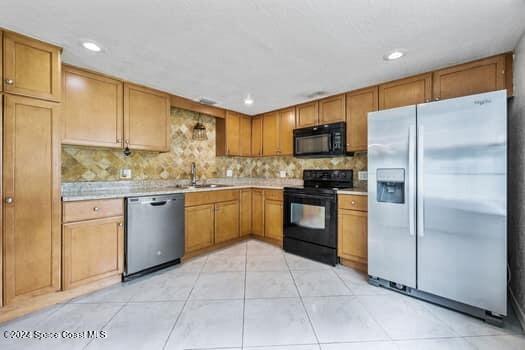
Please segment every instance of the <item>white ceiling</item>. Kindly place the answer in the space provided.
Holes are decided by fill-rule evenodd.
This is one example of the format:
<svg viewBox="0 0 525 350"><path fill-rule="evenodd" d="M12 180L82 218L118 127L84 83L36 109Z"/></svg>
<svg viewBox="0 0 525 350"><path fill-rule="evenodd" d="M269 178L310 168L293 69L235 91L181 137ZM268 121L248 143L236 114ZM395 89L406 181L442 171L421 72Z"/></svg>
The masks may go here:
<svg viewBox="0 0 525 350"><path fill-rule="evenodd" d="M46 1L24 0L0 0L0 26L58 44L64 48L63 60L68 63L93 69L193 99L204 97L218 101L221 106L250 114L255 114L304 101L310 93L321 90L334 94L464 61L512 50L525 28L525 0L224 0L142 0L62 0ZM80 42L87 39L95 40L105 48L105 53L93 54L82 48ZM386 52L398 48L407 50L406 58L393 62L386 62L381 58ZM243 97L249 93L254 97L255 104L249 108L243 104Z"/></svg>

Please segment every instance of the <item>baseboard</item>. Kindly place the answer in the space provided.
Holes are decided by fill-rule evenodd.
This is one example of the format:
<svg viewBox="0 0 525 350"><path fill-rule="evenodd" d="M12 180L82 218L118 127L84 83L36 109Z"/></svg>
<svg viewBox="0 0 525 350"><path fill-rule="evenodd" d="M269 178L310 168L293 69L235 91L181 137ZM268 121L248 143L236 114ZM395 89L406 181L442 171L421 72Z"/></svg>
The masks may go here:
<svg viewBox="0 0 525 350"><path fill-rule="evenodd" d="M515 297L513 292L511 288L509 288L511 303L511 304L515 311L517 317L521 325L522 329L524 329L525 331L525 313Z"/></svg>

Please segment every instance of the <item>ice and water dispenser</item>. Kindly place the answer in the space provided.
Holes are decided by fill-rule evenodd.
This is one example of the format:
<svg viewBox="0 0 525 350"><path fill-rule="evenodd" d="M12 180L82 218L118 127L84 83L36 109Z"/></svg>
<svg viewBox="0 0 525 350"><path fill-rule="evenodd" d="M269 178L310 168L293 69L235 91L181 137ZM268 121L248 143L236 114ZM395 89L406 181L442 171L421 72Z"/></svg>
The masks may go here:
<svg viewBox="0 0 525 350"><path fill-rule="evenodd" d="M386 169L377 169L376 175L377 183L377 202L392 203L401 204L405 203L405 169L399 169L390 168Z"/></svg>

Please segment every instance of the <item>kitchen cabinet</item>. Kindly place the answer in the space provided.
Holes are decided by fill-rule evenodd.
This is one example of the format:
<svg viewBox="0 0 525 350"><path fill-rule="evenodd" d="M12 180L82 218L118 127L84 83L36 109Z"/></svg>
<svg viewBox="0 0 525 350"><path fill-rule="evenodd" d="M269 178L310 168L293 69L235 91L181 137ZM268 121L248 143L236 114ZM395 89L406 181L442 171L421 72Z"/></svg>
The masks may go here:
<svg viewBox="0 0 525 350"><path fill-rule="evenodd" d="M251 143L251 156L258 157L263 155L263 116L256 116L258 117L253 117L251 127L252 132L251 133L252 140Z"/></svg>
<svg viewBox="0 0 525 350"><path fill-rule="evenodd" d="M368 146L367 142L367 128L368 112L378 111L378 86L349 92L346 96L346 128L347 152L366 151Z"/></svg>
<svg viewBox="0 0 525 350"><path fill-rule="evenodd" d="M422 103L431 101L432 93L432 73L427 73L419 75L386 83L379 86L379 110L388 109Z"/></svg>
<svg viewBox="0 0 525 350"><path fill-rule="evenodd" d="M293 130L295 127L295 108L290 108L286 109L265 114L263 117L263 156L274 156L279 155L281 156L293 154Z"/></svg>
<svg viewBox="0 0 525 350"><path fill-rule="evenodd" d="M110 147L122 148L123 144L123 82L101 75L67 66L63 66L63 92L62 115L62 143L76 145Z"/></svg>
<svg viewBox="0 0 525 350"><path fill-rule="evenodd" d="M244 189L240 191L240 236L244 236L252 233L252 189Z"/></svg>
<svg viewBox="0 0 525 350"><path fill-rule="evenodd" d="M272 112L264 114L263 119L263 156L273 156L279 154L279 114L276 112Z"/></svg>
<svg viewBox="0 0 525 350"><path fill-rule="evenodd" d="M260 189L253 189L252 192L252 234L259 236L264 236L264 191Z"/></svg>
<svg viewBox="0 0 525 350"><path fill-rule="evenodd" d="M319 100L319 124L326 124L345 121L345 111L346 107L345 102L345 94L334 96Z"/></svg>
<svg viewBox="0 0 525 350"><path fill-rule="evenodd" d="M367 196L339 195L338 214L338 256L342 259L342 263L366 272L367 270L367 245L368 241L367 234Z"/></svg>
<svg viewBox="0 0 525 350"><path fill-rule="evenodd" d="M251 117L247 116L241 116L239 120L240 121L239 132L239 156L251 156Z"/></svg>
<svg viewBox="0 0 525 350"><path fill-rule="evenodd" d="M317 101L314 101L296 106L296 127L299 128L313 126L317 125L319 121L319 105Z"/></svg>
<svg viewBox="0 0 525 350"><path fill-rule="evenodd" d="M3 81L4 83L3 74L3 33L0 29L0 92L3 91ZM2 305L0 300L0 306ZM0 296L1 298L1 293ZM0 286L1 287L1 283Z"/></svg>
<svg viewBox="0 0 525 350"><path fill-rule="evenodd" d="M4 95L3 166L3 219L4 303L8 305L27 298L59 290L60 282L61 241L60 234L60 159L59 104L13 95Z"/></svg>
<svg viewBox="0 0 525 350"><path fill-rule="evenodd" d="M3 90L8 93L47 100L57 102L61 100L61 67L60 48L34 39L11 32L5 31L3 35Z"/></svg>
<svg viewBox="0 0 525 350"><path fill-rule="evenodd" d="M433 73L433 95L435 100L445 99L499 90L507 88L512 89L506 86L506 59L505 55L501 55L472 62L438 70ZM508 91L509 96L513 93Z"/></svg>
<svg viewBox="0 0 525 350"><path fill-rule="evenodd" d="M283 156L288 155L293 155L293 130L296 124L295 115L295 108L287 108L279 111L279 155Z"/></svg>
<svg viewBox="0 0 525 350"><path fill-rule="evenodd" d="M283 239L283 203L284 202L270 199L265 199L264 204L264 237L280 241L284 240Z"/></svg>
<svg viewBox="0 0 525 350"><path fill-rule="evenodd" d="M132 149L165 152L170 150L170 102L168 94L133 84L124 83L124 105L123 109L124 117L124 146Z"/></svg>
<svg viewBox="0 0 525 350"><path fill-rule="evenodd" d="M239 225L239 200L234 201L219 203L215 203L215 243L219 243L237 238L240 236Z"/></svg>
<svg viewBox="0 0 525 350"><path fill-rule="evenodd" d="M187 253L211 246L214 244L214 204L207 204L206 205L202 205L185 208L185 252Z"/></svg>

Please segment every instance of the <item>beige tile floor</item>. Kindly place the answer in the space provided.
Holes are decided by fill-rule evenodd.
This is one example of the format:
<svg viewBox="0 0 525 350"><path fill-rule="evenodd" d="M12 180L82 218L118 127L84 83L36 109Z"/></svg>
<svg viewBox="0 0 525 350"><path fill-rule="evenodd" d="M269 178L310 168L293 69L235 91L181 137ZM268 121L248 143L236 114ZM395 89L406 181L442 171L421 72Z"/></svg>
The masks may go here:
<svg viewBox="0 0 525 350"><path fill-rule="evenodd" d="M285 253L280 249L258 241L251 240L189 261L175 267L120 285L111 287L8 323L0 325L0 349L267 349L271 350L434 349L521 349L525 349L525 337L512 316L504 328L497 328L471 317L367 284L365 275L343 266L331 267ZM9 339L4 336L23 330L54 333L103 330L108 333L105 339Z"/></svg>

